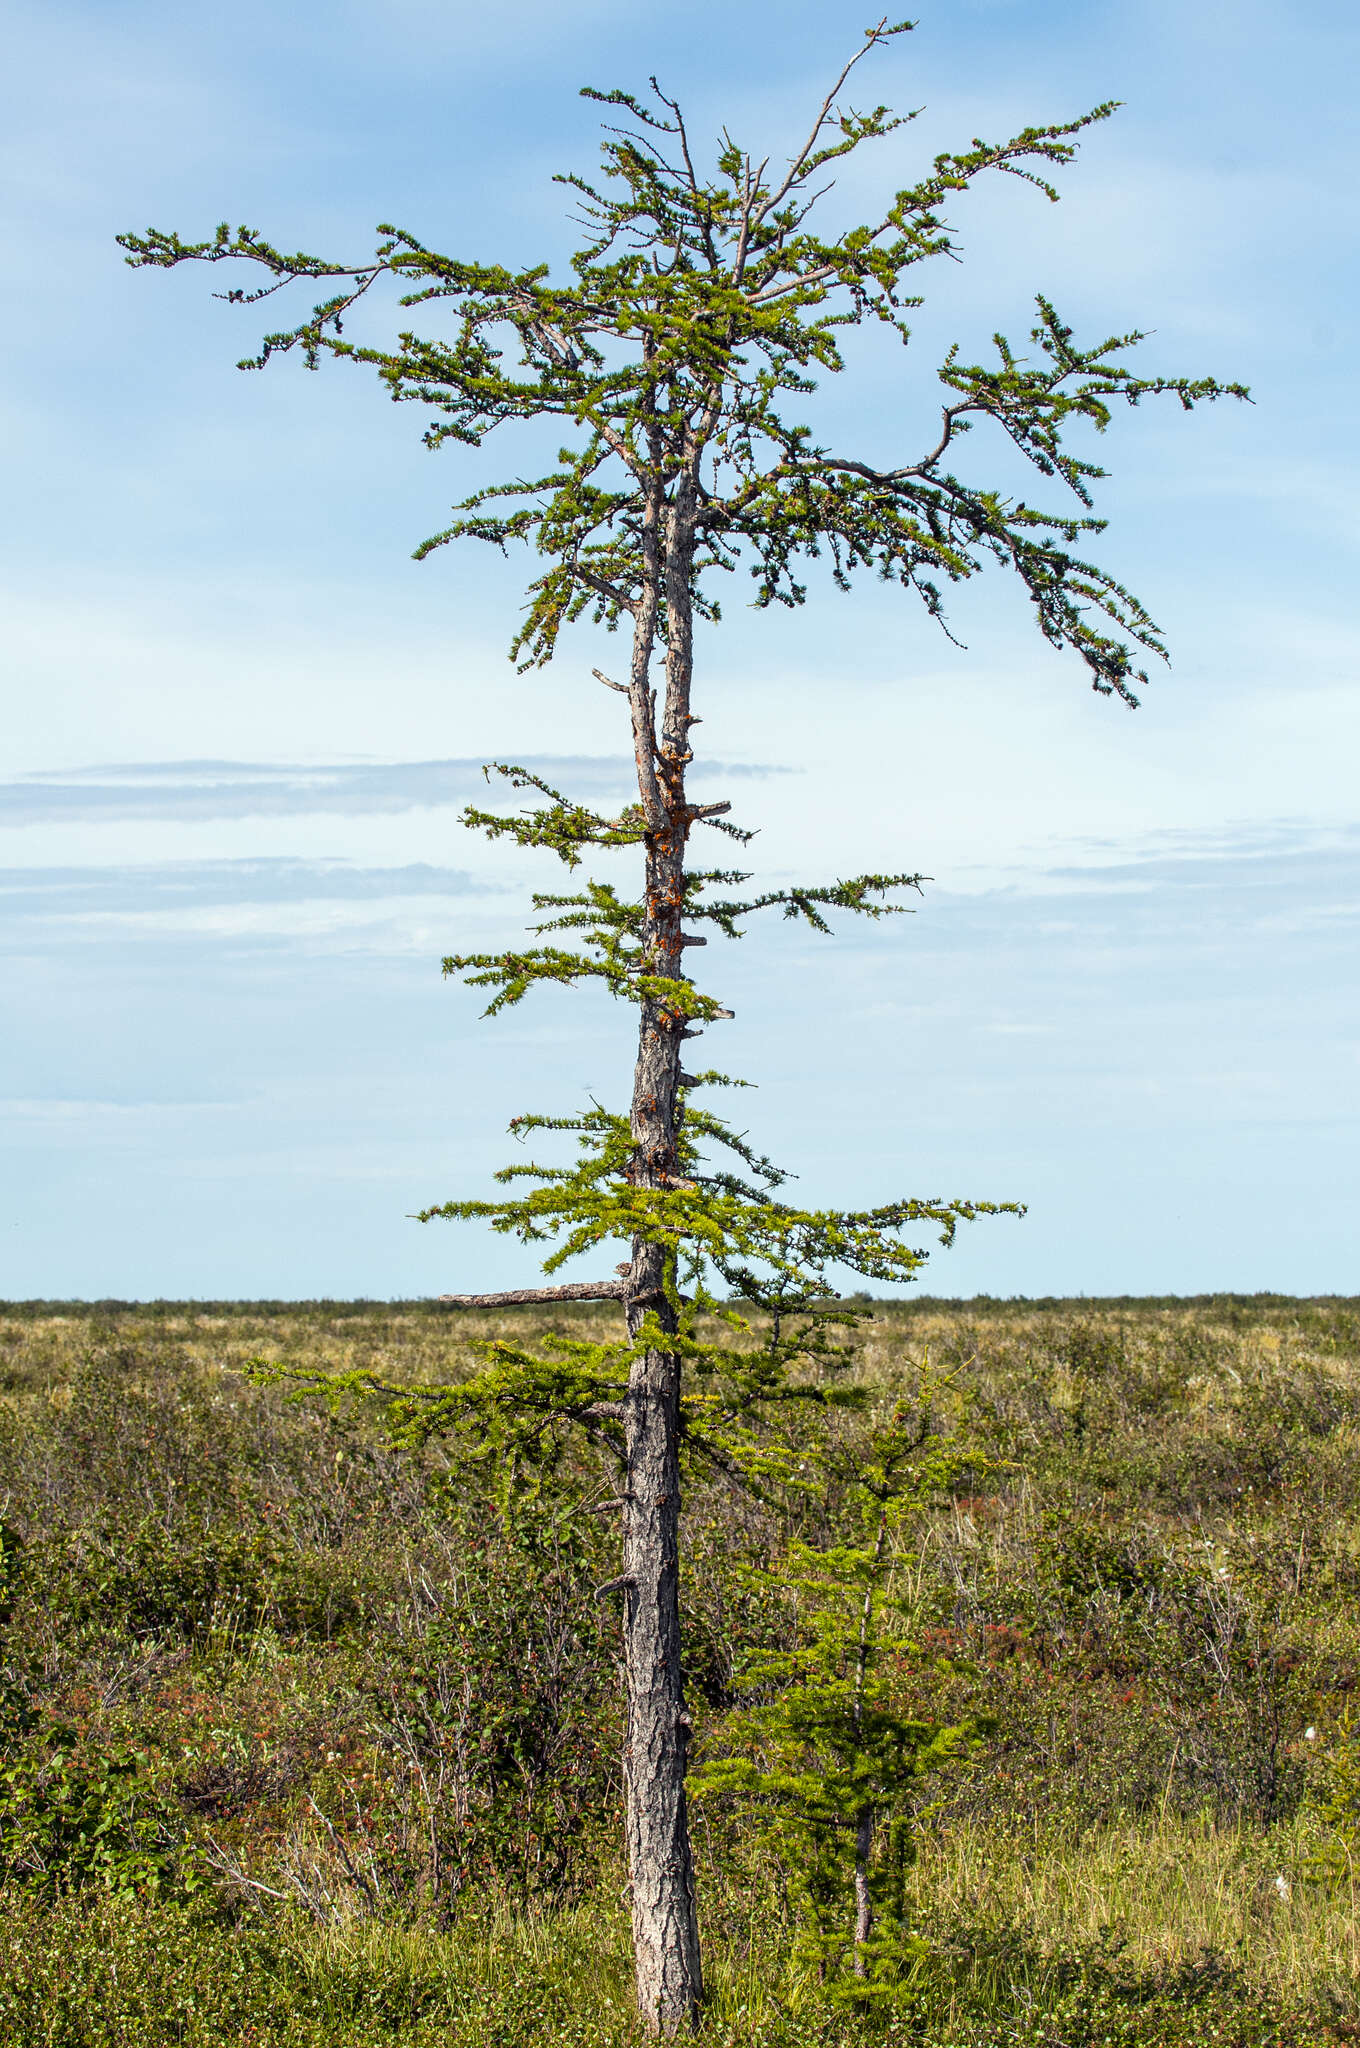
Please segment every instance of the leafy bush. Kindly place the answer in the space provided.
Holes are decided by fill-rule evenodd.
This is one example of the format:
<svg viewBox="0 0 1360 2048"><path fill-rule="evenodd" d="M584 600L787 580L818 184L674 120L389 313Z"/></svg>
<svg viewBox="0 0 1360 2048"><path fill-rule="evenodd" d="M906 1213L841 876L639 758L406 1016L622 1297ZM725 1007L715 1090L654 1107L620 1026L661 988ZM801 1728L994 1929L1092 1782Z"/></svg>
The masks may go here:
<svg viewBox="0 0 1360 2048"><path fill-rule="evenodd" d="M1337 1893L1345 1892L1353 1904L1360 1853L1360 1723L1349 1706L1342 1714L1334 1738L1323 1754L1324 1773L1314 1808L1320 1836L1309 1860L1309 1874Z"/></svg>
<svg viewBox="0 0 1360 2048"><path fill-rule="evenodd" d="M91 1754L81 1749L73 1729L57 1726L30 1733L27 1743L0 1763L0 1882L46 1896L95 1884L119 1898L171 1888L193 1889L193 1875L182 1867L181 1846L147 1784L145 1756L119 1748Z"/></svg>

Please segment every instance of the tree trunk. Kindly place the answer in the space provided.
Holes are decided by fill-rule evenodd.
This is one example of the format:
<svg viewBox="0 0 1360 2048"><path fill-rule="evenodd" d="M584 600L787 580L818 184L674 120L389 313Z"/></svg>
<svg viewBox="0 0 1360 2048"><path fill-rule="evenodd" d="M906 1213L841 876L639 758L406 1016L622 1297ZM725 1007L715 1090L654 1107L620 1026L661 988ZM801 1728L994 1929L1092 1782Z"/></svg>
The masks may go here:
<svg viewBox="0 0 1360 2048"><path fill-rule="evenodd" d="M625 1658L628 1694L626 1769L627 1825L637 1995L644 2020L657 2032L670 2036L694 2021L703 1991L684 1778L689 1725L683 1702L678 1575L680 1361L676 1354L650 1349L634 1365L626 1404L627 1494L625 1517Z"/></svg>
<svg viewBox="0 0 1360 2048"><path fill-rule="evenodd" d="M856 1856L854 1881L855 1903L855 1921L853 1971L856 1976L863 1977L867 1974L866 1947L873 1931L873 1911L869 1885L869 1869L873 1838L874 1814L872 1807L864 1807L856 1817Z"/></svg>
<svg viewBox="0 0 1360 2048"><path fill-rule="evenodd" d="M684 1779L690 1723L684 1707L679 1609L680 1419L681 1358L673 1352L650 1348L634 1361L624 1404L627 1472L624 1514L625 1657L628 1697L626 1768L627 1827L636 1979L640 2011L650 2028L668 2037L694 2023L702 1996L702 1976ZM688 823L684 789L689 681L689 564L687 539L677 553L673 513L662 567L657 519L646 537L658 596L663 578L668 592L666 717L658 736L649 676L657 607L645 604L635 621L630 693L640 795L647 819L644 935L649 971L675 978L683 973L682 918ZM632 1106L632 1177L638 1186L664 1189L674 1177L684 1018L659 1002L642 1004ZM626 1309L630 1335L636 1337L649 1310L666 1330L675 1329L675 1311L665 1294L668 1260L663 1247L637 1238L628 1275ZM679 703L681 745L673 744Z"/></svg>

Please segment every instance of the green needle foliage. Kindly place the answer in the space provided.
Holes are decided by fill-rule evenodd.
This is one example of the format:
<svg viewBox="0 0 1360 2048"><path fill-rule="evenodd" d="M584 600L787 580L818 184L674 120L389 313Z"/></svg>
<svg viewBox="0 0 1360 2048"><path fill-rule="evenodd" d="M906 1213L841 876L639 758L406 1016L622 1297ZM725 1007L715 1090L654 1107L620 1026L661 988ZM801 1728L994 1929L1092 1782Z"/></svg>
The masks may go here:
<svg viewBox="0 0 1360 2048"><path fill-rule="evenodd" d="M518 1119L517 1136L574 1137L574 1162L528 1160L505 1170L500 1198L439 1204L424 1214L479 1221L545 1251L546 1273L608 1244L625 1252L617 1277L566 1289L622 1301L618 1341L489 1345L480 1373L424 1395L387 1391L403 1434L446 1433L520 1477L581 1431L617 1473L628 1719L627 1816L640 2006L650 2023L671 2032L697 2010L702 1988L684 1788L687 1743L678 1594L681 1455L750 1470L753 1414L772 1403L831 1398L836 1274L892 1285L914 1276L923 1226L943 1238L995 1204L930 1198L853 1211L802 1207L787 1199L782 1175L727 1122L691 1099L726 1077L684 1071L683 1043L732 1012L688 973L685 950L773 908L825 934L832 914L895 916L922 878L897 871L746 895L747 874L694 862L690 841L701 828L744 842L725 805L692 802L695 622L720 619L719 580L745 570L754 605L802 605L817 560L844 591L863 570L903 587L943 624L943 591L993 563L1018 577L1046 640L1079 656L1095 689L1135 704L1140 654L1165 650L1140 601L1082 551L1103 526L1091 507L1100 469L1068 444L1072 427L1106 431L1115 407L1170 394L1185 408L1243 390L1208 379L1136 374L1127 361L1138 332L1082 344L1043 296L1025 348L994 336L994 361L968 364L954 347L938 371L943 403L930 447L869 459L825 445L799 417L819 378L842 371L849 332L873 321L907 345L921 266L956 253L946 211L952 199L992 173L1020 178L1049 200L1082 135L1114 106L945 153L859 224L823 226L835 165L905 125L883 105L857 111L840 97L852 68L911 24L869 30L784 165L774 168L723 134L712 170L700 169L680 106L663 91L587 93L609 111L599 175L564 177L584 237L566 272L466 262L386 225L372 256L354 263L290 252L246 226L190 242L158 229L120 238L133 266L244 265L263 281L225 294L246 307L300 284L323 291L310 313L266 335L250 369L293 354L314 370L328 357L373 370L391 398L424 410L426 445L475 447L517 425L558 452L464 498L419 556L459 539L526 546L537 559L513 653L523 666L549 662L565 625L585 620L630 636L626 682L595 674L626 702L638 797L607 817L510 764L497 768L506 797L530 792L530 807L468 811L468 825L578 865L621 850L640 868L640 889L591 878L575 893L539 896L529 947L444 961L499 1013L541 985L599 985L637 1010L638 1044L629 1111ZM352 338L349 316L388 286L433 329L380 342ZM1042 505L1007 493L964 459L988 427L1033 471Z"/></svg>
<svg viewBox="0 0 1360 2048"><path fill-rule="evenodd" d="M432 252L407 230L384 223L373 257L353 265L282 250L245 226L191 244L160 230L119 238L135 266L240 260L266 270L272 282L225 296L252 305L295 280L337 285L298 325L267 334L249 369L296 350L311 369L326 355L373 367L393 400L431 408L425 443L476 446L507 423L555 420L575 436L545 475L485 488L456 505L457 518L418 549L420 557L457 538L527 543L546 561L513 646L530 664L551 660L562 626L586 614L613 627L634 613L660 548L647 483L687 483L695 544L686 596L703 618L720 616L711 578L747 562L758 604L803 602L800 562L826 554L841 588L862 567L905 585L939 616L939 580L965 581L991 558L1019 574L1046 638L1081 655L1096 687L1133 700L1130 642L1161 654L1159 632L1141 604L1106 571L1066 551L1105 523L1090 515L1091 485L1106 473L1064 446L1064 433L1082 419L1104 432L1114 405L1172 393L1184 407L1244 390L1212 379L1137 375L1122 359L1146 336L1136 330L1083 347L1042 295L1029 358L996 334L994 364L965 364L954 346L937 374L948 395L936 444L912 462L882 467L833 453L781 408L815 389L813 373L843 370L842 332L873 318L908 343L915 270L955 249L942 208L988 172L1018 176L1053 201L1060 195L1041 169L1071 163L1079 134L1117 110L1112 100L1075 119L937 156L925 178L895 193L878 218L824 238L809 225L828 166L916 117L825 107L812 136L781 176L724 137L713 178L696 174L682 112L654 86L650 105L623 91L586 93L636 124L608 130L602 179L561 178L578 196L586 240L571 262L574 283L551 282L547 264L513 272ZM1035 507L954 474L949 461L981 421L993 422L1043 479L1062 482L1082 510ZM401 307L442 307L450 333L429 339L404 330L387 349L348 340L343 323L361 299L389 277L401 287ZM871 33L866 48L905 32L905 23ZM672 592L656 593L663 620Z"/></svg>
<svg viewBox="0 0 1360 2048"><path fill-rule="evenodd" d="M700 1798L739 1809L772 1867L786 1872L805 1921L798 1952L838 1994L861 2006L885 1997L921 1947L903 1922L903 1879L914 1858L915 1810L922 1778L971 1745L978 1723L949 1724L901 1710L897 1662L917 1644L896 1592L904 1561L910 1561L910 1521L956 1474L965 1461L929 1422L929 1385L924 1383L917 1426L902 1407L869 1431L805 1446L790 1478L809 1504L821 1493L824 1525L837 1529L834 1543L793 1539L764 1570L747 1573L758 1612L792 1610L791 1645L749 1655L737 1679L750 1704L728 1717L721 1732L725 1751L699 1766L691 1783Z"/></svg>

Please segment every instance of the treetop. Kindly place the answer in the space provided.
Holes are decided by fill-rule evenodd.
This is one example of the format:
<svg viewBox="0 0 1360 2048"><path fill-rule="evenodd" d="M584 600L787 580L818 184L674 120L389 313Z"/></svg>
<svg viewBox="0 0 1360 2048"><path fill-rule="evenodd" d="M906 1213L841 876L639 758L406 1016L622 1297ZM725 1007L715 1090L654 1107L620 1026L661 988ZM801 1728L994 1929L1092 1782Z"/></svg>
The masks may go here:
<svg viewBox="0 0 1360 2048"><path fill-rule="evenodd" d="M372 257L352 263L286 251L245 225L193 243L160 229L119 237L134 267L242 261L265 272L265 283L224 293L232 304L253 305L296 283L335 285L297 324L267 334L247 369L296 350L313 370L325 355L371 367L394 401L428 409L425 444L478 446L507 423L559 422L567 438L546 473L508 477L457 502L453 521L415 550L420 558L457 537L529 545L548 565L534 580L513 651L528 665L550 661L563 625L587 615L611 628L646 604L658 560L684 576L688 603L704 618L720 615L714 578L746 568L757 606L803 602L808 563L823 556L840 587L865 568L907 589L943 624L943 584L965 582L991 559L1018 575L1049 643L1078 653L1096 689L1136 703L1134 650L1165 653L1155 622L1128 589L1073 549L1101 530L1090 488L1105 472L1066 444L1078 421L1104 432L1115 403L1173 394L1184 407L1246 390L1208 378L1135 374L1123 358L1146 337L1136 330L1083 346L1042 295L1026 352L998 332L993 363L967 363L956 345L937 372L945 391L934 445L873 460L820 443L798 413L821 375L844 369L843 334L872 318L909 343L916 271L932 258L958 256L946 206L989 173L1018 177L1056 201L1052 174L1072 162L1083 132L1111 116L1117 103L935 156L923 177L895 191L869 220L825 232L813 218L832 188L832 167L916 117L844 104L841 93L859 62L912 27L909 21L872 28L825 95L802 142L777 169L722 133L711 169L702 170L682 108L653 78L650 97L586 87L586 97L628 118L605 126L598 175L562 174L585 237L562 281L543 263L516 270L439 253L405 228L383 224ZM958 473L965 435L984 420L994 424L1043 481L1066 489L1068 503L1039 507ZM402 309L439 308L440 331L423 336L405 328L387 345L351 340L345 322L357 303L390 278ZM656 622L664 639L671 610L663 587Z"/></svg>

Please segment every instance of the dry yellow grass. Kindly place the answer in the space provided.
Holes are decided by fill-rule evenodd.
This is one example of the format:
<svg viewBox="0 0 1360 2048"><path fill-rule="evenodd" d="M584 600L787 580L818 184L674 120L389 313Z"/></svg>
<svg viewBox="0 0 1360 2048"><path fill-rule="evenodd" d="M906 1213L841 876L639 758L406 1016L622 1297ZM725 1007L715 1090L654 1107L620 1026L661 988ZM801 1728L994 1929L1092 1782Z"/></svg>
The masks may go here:
<svg viewBox="0 0 1360 2048"><path fill-rule="evenodd" d="M1036 1994L1048 1963L1102 1941L1118 1942L1123 1960L1137 1971L1176 1970L1212 1952L1239 1966L1259 1993L1349 2015L1360 2014L1360 1913L1354 1884L1339 1893L1307 1879L1309 1836L1305 1822L1275 1828L1264 1842L1257 1828L1188 1823L1164 1813L1065 1840L1008 1830L959 1827L925 1835L910 1886L912 1909L925 1925L975 1929L1004 1943L1008 1981L1016 1975L1016 1947L1031 1949ZM984 1946L964 1974L994 1970Z"/></svg>

